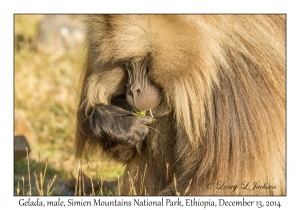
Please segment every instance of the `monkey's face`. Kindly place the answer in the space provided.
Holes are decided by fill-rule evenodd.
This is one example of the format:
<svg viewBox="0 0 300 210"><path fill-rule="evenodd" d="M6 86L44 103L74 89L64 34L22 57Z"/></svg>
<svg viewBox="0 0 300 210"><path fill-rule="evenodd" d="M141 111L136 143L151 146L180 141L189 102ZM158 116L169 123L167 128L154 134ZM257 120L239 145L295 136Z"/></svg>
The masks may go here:
<svg viewBox="0 0 300 210"><path fill-rule="evenodd" d="M128 79L126 93L126 100L131 107L136 110L141 111L146 111L150 110L156 116L164 115L168 112L166 107L162 99L163 98L162 91L160 87L150 80L149 73L151 71L148 57L144 58L139 57L135 57L125 64L125 68L128 75Z"/></svg>

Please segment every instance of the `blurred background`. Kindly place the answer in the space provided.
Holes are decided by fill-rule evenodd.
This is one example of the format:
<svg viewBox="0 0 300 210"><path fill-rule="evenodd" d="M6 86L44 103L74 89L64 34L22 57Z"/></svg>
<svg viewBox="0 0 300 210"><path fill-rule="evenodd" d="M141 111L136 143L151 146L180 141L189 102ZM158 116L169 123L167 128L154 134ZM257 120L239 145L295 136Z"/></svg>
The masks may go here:
<svg viewBox="0 0 300 210"><path fill-rule="evenodd" d="M74 158L73 145L76 112L80 90L80 80L86 54L84 48L84 28L77 17L70 15L14 15L14 22L14 137L14 195L71 195L78 194L78 181L73 181L85 177L93 181L93 185L101 185L102 180L113 181L124 172L124 167L109 160L103 160L100 156L82 158L80 162ZM114 193L113 189L108 189L108 194ZM81 169L85 175L78 173ZM28 148L28 158L26 148Z"/></svg>

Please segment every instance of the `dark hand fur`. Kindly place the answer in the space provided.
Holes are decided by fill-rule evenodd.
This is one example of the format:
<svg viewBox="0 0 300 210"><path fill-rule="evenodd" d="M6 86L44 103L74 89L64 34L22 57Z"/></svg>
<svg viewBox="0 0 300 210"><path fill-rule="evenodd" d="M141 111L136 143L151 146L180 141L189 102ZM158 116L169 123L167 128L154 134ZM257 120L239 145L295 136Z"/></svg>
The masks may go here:
<svg viewBox="0 0 300 210"><path fill-rule="evenodd" d="M116 144L121 144L133 147L144 140L145 137L149 130L147 126L144 126L149 124L153 121L151 117L135 116L130 112L116 106L112 105L97 105L89 118L90 127L93 134L94 138L100 141L104 141L107 148L113 143Z"/></svg>

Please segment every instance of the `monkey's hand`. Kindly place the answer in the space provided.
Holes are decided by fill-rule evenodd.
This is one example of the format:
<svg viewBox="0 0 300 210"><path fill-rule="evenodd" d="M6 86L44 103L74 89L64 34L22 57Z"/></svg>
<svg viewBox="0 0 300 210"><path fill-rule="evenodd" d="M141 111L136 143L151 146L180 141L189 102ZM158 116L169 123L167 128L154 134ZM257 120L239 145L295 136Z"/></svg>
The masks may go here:
<svg viewBox="0 0 300 210"><path fill-rule="evenodd" d="M114 143L121 144L129 146L135 146L140 142L144 140L149 130L146 125L150 124L154 120L150 117L142 116L135 116L130 112L122 109L116 106L110 105L97 105L89 119L90 126L93 133L97 139L103 139L107 144Z"/></svg>

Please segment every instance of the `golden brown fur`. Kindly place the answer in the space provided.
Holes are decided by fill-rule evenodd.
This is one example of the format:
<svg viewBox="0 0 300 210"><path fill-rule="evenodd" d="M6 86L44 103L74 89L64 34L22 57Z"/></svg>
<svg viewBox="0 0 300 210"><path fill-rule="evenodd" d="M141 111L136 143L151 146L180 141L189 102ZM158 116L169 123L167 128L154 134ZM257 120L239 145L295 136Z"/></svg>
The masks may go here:
<svg viewBox="0 0 300 210"><path fill-rule="evenodd" d="M127 75L121 68L120 62L137 56L144 57L151 54L151 69L149 76L152 81L162 88L163 100L168 108L168 114L156 118L156 122L150 125L158 131L150 129L140 153L121 145L106 151L102 142L98 143L108 155L126 163L127 167L124 175L123 194L130 194L130 183L127 171L134 177L137 167L139 172L135 187L151 195L172 195L177 190L182 196L192 180L187 195L282 195L286 194L285 133L286 102L285 97L285 59L286 23L284 15L110 15L83 17L87 27L87 39L88 55L79 110L76 143L78 157L86 145L98 145L89 136L89 128L82 124L91 109L97 104L110 104L111 96L125 92ZM242 189L242 185L249 182L248 188L253 189L253 184L277 186L273 189L264 189L248 190ZM237 185L237 190L219 189L223 182L228 185ZM147 167L143 185L140 179ZM176 190L173 181L174 173L176 177ZM166 162L169 166L167 173Z"/></svg>

